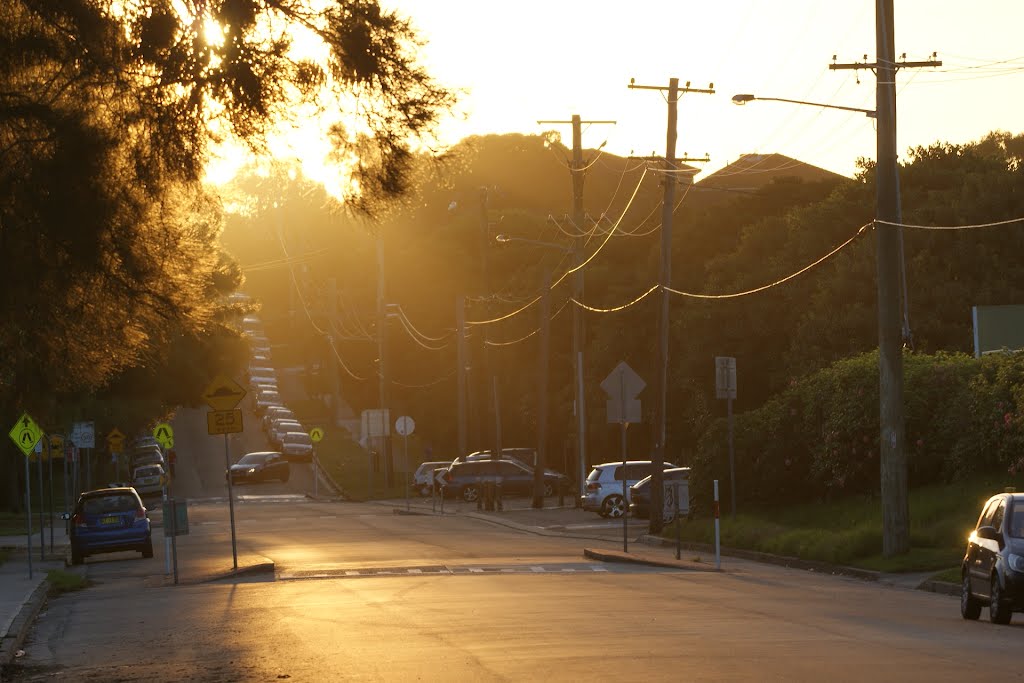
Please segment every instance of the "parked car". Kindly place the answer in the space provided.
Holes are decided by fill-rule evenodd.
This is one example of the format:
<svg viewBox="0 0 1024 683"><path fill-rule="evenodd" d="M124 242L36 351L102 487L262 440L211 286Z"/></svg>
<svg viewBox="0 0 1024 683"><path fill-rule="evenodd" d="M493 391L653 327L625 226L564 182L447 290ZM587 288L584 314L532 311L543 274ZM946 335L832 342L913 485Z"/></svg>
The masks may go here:
<svg viewBox="0 0 1024 683"><path fill-rule="evenodd" d="M650 485L654 475L649 475L630 487L629 496L630 500L629 511L634 517L648 519L650 512ZM667 482L682 481L688 481L691 470L686 467L663 470L663 481ZM679 511L681 515L688 515L689 509L688 486L681 488L680 504ZM663 514L663 520L666 524L675 520L674 499L669 498L665 502L671 506Z"/></svg>
<svg viewBox="0 0 1024 683"><path fill-rule="evenodd" d="M272 423L274 419L290 419L294 420L294 413L286 407L282 406L271 406L266 409L262 418L262 428L264 432L269 432Z"/></svg>
<svg viewBox="0 0 1024 683"><path fill-rule="evenodd" d="M141 450L137 450L132 454L131 461L131 467L133 471L138 468L148 465L160 465L162 468L166 468L166 462L160 448L152 449L147 449Z"/></svg>
<svg viewBox="0 0 1024 683"><path fill-rule="evenodd" d="M1024 611L1024 493L1004 493L993 496L985 503L975 529L969 537L961 571L961 614L964 619L974 620L979 617L983 606L988 605L990 622L998 624L1009 624L1013 612Z"/></svg>
<svg viewBox="0 0 1024 683"><path fill-rule="evenodd" d="M93 554L122 551L139 551L146 559L153 556L150 521L140 496L133 487L102 488L80 494L71 516L70 527L71 564L76 565L82 564L85 558Z"/></svg>
<svg viewBox="0 0 1024 683"><path fill-rule="evenodd" d="M270 429L268 433L268 439L276 450L281 450L283 442L284 435L289 432L304 432L302 425L298 421L293 419L281 418L272 421Z"/></svg>
<svg viewBox="0 0 1024 683"><path fill-rule="evenodd" d="M225 476L230 476L231 484L265 481L276 479L286 483L290 476L290 466L287 460L279 452L253 452L245 455L236 463L231 466Z"/></svg>
<svg viewBox="0 0 1024 683"><path fill-rule="evenodd" d="M133 470L132 485L140 496L144 496L156 494L161 494L163 488L166 482L166 475L163 467L159 464L148 464L137 467Z"/></svg>
<svg viewBox="0 0 1024 683"><path fill-rule="evenodd" d="M283 436L281 442L281 451L286 458L298 460L312 460L313 454L313 444L310 435L303 431L288 431Z"/></svg>
<svg viewBox="0 0 1024 683"><path fill-rule="evenodd" d="M533 491L533 470L514 461L504 459L500 461L490 460L477 460L469 462L451 463L445 475L445 496L459 497L468 502L474 502L480 497L484 483L489 480L501 480L502 496L530 496ZM568 487L568 479L563 475L545 472L543 476L544 497L556 495L559 490L565 491Z"/></svg>
<svg viewBox="0 0 1024 683"><path fill-rule="evenodd" d="M514 447L510 448L502 448L502 460L511 460L531 469L535 467L537 460L537 452L536 448L528 447ZM474 452L467 455L457 457L453 462L457 463L493 459L492 451L488 449ZM562 474L546 466L545 471L554 474Z"/></svg>
<svg viewBox="0 0 1024 683"><path fill-rule="evenodd" d="M596 512L603 517L619 518L628 512L629 499L629 488L654 472L654 464L648 460L604 463L593 467L587 478L585 491L581 498L583 510ZM675 464L664 462L663 469L677 468ZM623 497L623 478L626 482L626 495Z"/></svg>
<svg viewBox="0 0 1024 683"><path fill-rule="evenodd" d="M283 404L278 392L268 392L257 398L254 405L255 412L259 415L262 415L266 409L272 406L282 406Z"/></svg>
<svg viewBox="0 0 1024 683"><path fill-rule="evenodd" d="M432 487L441 487L436 483L432 484L434 477L435 470L442 468L446 468L452 464L452 461L429 461L419 465L412 478L412 488L417 491L424 497L431 495Z"/></svg>

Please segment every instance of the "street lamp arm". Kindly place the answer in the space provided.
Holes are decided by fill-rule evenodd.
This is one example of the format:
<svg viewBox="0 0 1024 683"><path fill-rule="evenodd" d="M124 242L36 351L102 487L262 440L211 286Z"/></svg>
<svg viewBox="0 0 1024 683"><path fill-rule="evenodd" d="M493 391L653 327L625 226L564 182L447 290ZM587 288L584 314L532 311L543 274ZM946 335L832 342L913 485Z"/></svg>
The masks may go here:
<svg viewBox="0 0 1024 683"><path fill-rule="evenodd" d="M737 94L732 97L733 104L742 105L748 102L756 100L774 101L827 108L862 113L871 118L875 118L877 114L875 110L822 103L810 102L784 98L768 97L760 97L750 94Z"/></svg>
<svg viewBox="0 0 1024 683"><path fill-rule="evenodd" d="M505 244L513 242L523 243L552 248L560 250L566 253L570 253L574 250L571 246L567 246L552 242L510 236L505 234L498 234L494 239L499 243Z"/></svg>

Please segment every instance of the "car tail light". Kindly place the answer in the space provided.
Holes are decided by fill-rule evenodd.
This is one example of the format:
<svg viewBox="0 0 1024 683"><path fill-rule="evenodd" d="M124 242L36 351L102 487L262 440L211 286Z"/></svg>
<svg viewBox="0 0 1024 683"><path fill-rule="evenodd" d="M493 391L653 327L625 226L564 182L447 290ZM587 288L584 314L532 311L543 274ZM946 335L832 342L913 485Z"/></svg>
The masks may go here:
<svg viewBox="0 0 1024 683"><path fill-rule="evenodd" d="M599 483L593 482L592 483L588 483L586 489L588 491L596 491L600 490L601 487Z"/></svg>
<svg viewBox="0 0 1024 683"><path fill-rule="evenodd" d="M451 483L453 478L451 472L447 470L444 474L444 478L447 483Z"/></svg>
<svg viewBox="0 0 1024 683"><path fill-rule="evenodd" d="M84 515L81 513L75 513L72 518L72 524L75 526L86 526L86 521Z"/></svg>
<svg viewBox="0 0 1024 683"><path fill-rule="evenodd" d="M146 512L145 508L137 508L135 514L135 520L146 519Z"/></svg>

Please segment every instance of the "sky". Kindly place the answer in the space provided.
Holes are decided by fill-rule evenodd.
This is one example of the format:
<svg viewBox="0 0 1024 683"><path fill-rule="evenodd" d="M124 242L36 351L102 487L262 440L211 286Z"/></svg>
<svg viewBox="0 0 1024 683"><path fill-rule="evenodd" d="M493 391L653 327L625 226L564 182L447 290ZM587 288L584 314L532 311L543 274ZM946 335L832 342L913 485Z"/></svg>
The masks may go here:
<svg viewBox="0 0 1024 683"><path fill-rule="evenodd" d="M833 56L841 63L875 60L875 3L870 0L717 0L713 2L646 0L615 4L604 0L521 0L504 4L465 0L382 0L383 5L409 17L427 42L422 59L433 75L447 86L465 90L459 108L466 118L454 117L443 125L444 138L451 142L470 134L562 132L565 143L571 143L570 126L538 125L537 120L567 120L577 113L585 120L615 120L616 124L585 127L583 147L595 148L607 140L606 150L618 155L665 155L667 107L661 92L627 89L632 77L637 84L666 86L672 76L699 89L714 84L715 95L687 94L680 100L677 154L712 158L702 166L708 174L746 153L780 153L846 175L854 174L858 157L875 158L875 122L862 114L768 101L736 106L730 99L738 93L874 109L875 81L873 71L829 71ZM920 62L937 52L944 65L933 69L902 69L897 74L898 150L904 159L909 148L941 142L966 143L995 130L1024 132L1024 45L1020 41L1020 27L1024 25L1024 0L895 0L895 53Z"/></svg>

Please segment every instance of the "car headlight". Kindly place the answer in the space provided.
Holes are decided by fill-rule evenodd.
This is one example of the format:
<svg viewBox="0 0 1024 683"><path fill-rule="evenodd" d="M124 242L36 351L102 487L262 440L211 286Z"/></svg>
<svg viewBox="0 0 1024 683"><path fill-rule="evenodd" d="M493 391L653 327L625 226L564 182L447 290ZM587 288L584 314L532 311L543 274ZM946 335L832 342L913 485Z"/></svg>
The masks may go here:
<svg viewBox="0 0 1024 683"><path fill-rule="evenodd" d="M1019 555L1010 553L1008 556L1008 561L1009 565L1014 571L1024 573L1024 556Z"/></svg>
<svg viewBox="0 0 1024 683"><path fill-rule="evenodd" d="M256 471L256 469L254 468L249 468L247 471L248 474L254 474Z"/></svg>

